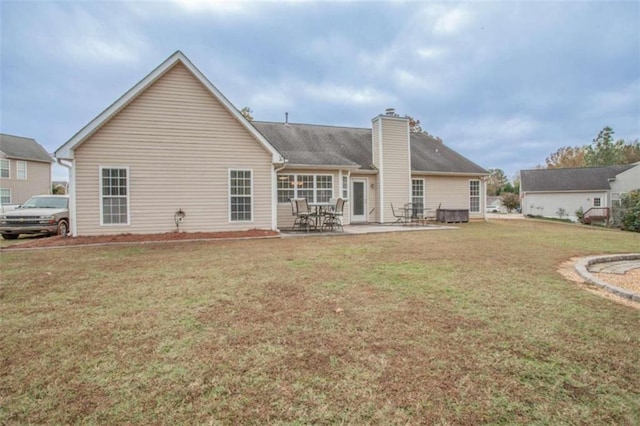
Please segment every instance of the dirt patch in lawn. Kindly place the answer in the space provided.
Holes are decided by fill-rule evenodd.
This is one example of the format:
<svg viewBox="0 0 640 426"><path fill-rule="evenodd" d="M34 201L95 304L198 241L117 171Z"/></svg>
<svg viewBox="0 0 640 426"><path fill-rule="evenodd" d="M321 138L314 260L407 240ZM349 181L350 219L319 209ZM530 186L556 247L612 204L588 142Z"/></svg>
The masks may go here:
<svg viewBox="0 0 640 426"><path fill-rule="evenodd" d="M31 248L37 248L67 246L124 243L168 242L173 241L198 240L214 239L255 238L274 237L280 235L277 231L254 229L246 231L235 231L208 233L201 232L197 233L180 233L176 232L157 234L125 234L105 236L94 236L72 237L55 236L53 237L29 239L23 243L19 243L2 248L5 250Z"/></svg>

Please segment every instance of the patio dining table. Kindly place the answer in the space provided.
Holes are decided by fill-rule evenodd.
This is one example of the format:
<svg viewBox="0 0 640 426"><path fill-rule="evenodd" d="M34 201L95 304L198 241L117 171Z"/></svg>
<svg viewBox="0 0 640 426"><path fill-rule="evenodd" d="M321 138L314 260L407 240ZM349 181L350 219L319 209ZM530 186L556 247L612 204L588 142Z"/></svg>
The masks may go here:
<svg viewBox="0 0 640 426"><path fill-rule="evenodd" d="M319 221L323 214L326 210L335 205L330 202L308 202L309 207L314 208L315 212L315 221L316 229L322 231L321 226L318 225L323 225Z"/></svg>

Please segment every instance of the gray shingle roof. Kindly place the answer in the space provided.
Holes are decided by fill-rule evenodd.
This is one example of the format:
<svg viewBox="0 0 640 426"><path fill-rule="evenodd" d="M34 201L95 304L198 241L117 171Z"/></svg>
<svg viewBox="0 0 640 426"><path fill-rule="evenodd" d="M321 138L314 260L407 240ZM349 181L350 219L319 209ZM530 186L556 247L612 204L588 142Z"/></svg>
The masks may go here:
<svg viewBox="0 0 640 426"><path fill-rule="evenodd" d="M341 166L359 166L365 169L373 169L371 150L371 130L367 129L314 125L302 124L289 124L253 121L253 125L291 164Z"/></svg>
<svg viewBox="0 0 640 426"><path fill-rule="evenodd" d="M599 167L569 168L524 170L521 171L521 191L526 192L549 191L578 191L609 190L610 186L609 179L615 178L615 176L633 167L633 163L628 165L618 165Z"/></svg>
<svg viewBox="0 0 640 426"><path fill-rule="evenodd" d="M316 125L267 122L253 121L254 127L288 160L289 164L339 166L358 166L362 169L373 170L372 159L372 129ZM421 172L474 173L482 174L489 172L472 162L433 138L426 134L411 133L411 170Z"/></svg>
<svg viewBox="0 0 640 426"><path fill-rule="evenodd" d="M12 158L36 161L45 162L52 162L53 160L46 150L33 139L4 134L0 134L0 151L4 153L8 158Z"/></svg>
<svg viewBox="0 0 640 426"><path fill-rule="evenodd" d="M488 174L489 172L445 145L445 144L424 133L410 133L411 147L411 166L413 171L424 172L459 173L484 174Z"/></svg>

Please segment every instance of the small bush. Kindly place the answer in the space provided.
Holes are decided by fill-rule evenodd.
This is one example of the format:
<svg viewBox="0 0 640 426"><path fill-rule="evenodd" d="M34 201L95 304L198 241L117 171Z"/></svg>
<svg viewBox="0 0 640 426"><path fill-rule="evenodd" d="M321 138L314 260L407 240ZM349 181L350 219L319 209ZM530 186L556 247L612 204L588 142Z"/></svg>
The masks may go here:
<svg viewBox="0 0 640 426"><path fill-rule="evenodd" d="M518 194L512 193L504 193L501 197L502 204L506 207L509 213L513 210L518 208L520 205L520 199Z"/></svg>
<svg viewBox="0 0 640 426"><path fill-rule="evenodd" d="M629 192L621 197L621 205L623 210L622 215L621 224L623 230L634 232L640 232L640 189Z"/></svg>

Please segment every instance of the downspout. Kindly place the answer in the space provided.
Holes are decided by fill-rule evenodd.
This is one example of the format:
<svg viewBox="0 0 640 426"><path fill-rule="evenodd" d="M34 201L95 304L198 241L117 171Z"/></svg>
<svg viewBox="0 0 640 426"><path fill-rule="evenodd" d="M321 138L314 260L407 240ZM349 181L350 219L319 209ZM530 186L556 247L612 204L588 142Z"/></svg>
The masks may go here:
<svg viewBox="0 0 640 426"><path fill-rule="evenodd" d="M482 188L481 189L482 199L481 206L480 206L483 212L483 217L484 221L487 221L487 206L486 202L487 198L487 182L489 178L488 176L483 176L485 177L481 177L481 184Z"/></svg>
<svg viewBox="0 0 640 426"><path fill-rule="evenodd" d="M278 164L283 164L279 167L273 169L273 174L272 197L272 230L277 231L275 232L280 232L277 226L277 208L278 204L277 187L277 173L285 168L287 161L286 159L282 159L282 163L274 163L274 167Z"/></svg>
<svg viewBox="0 0 640 426"><path fill-rule="evenodd" d="M68 169L69 171L69 185L68 189L69 199L69 208L71 232L73 237L77 237L76 203L75 178L74 165L73 160L65 160L60 158L54 157L57 164ZM65 161L70 161L69 163L65 163Z"/></svg>

